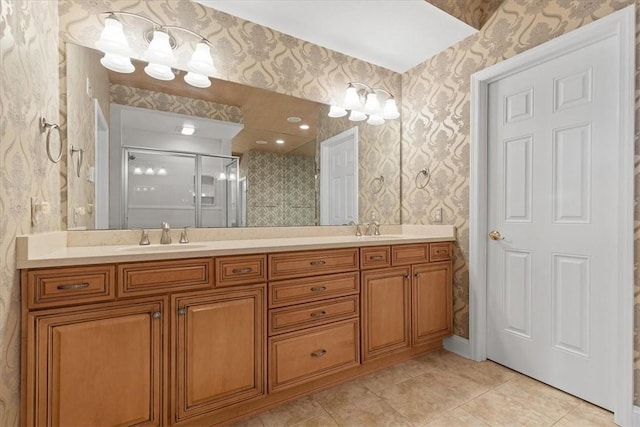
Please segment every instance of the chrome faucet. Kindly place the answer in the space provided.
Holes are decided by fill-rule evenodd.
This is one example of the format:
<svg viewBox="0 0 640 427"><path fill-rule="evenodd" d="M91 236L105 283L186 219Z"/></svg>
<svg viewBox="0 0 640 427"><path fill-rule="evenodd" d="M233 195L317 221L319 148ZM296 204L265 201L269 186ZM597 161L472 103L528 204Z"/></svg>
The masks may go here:
<svg viewBox="0 0 640 427"><path fill-rule="evenodd" d="M358 222L352 220L352 221L349 222L348 225L356 227L355 236L358 237L362 236L360 225Z"/></svg>
<svg viewBox="0 0 640 427"><path fill-rule="evenodd" d="M139 243L139 245L150 245L150 242L147 231L145 229L141 228L132 228L135 230L141 230L141 235Z"/></svg>
<svg viewBox="0 0 640 427"><path fill-rule="evenodd" d="M375 220L373 220L367 224L367 229L366 227L365 235L370 235L379 236L380 234L379 226L380 226L379 222ZM370 231L372 226L373 226L373 232Z"/></svg>
<svg viewBox="0 0 640 427"><path fill-rule="evenodd" d="M161 244L170 244L171 242L170 227L168 223L163 221L161 225L162 231L160 243Z"/></svg>
<svg viewBox="0 0 640 427"><path fill-rule="evenodd" d="M189 241L187 233L188 226L185 226L181 233L179 243L184 244L189 243Z"/></svg>

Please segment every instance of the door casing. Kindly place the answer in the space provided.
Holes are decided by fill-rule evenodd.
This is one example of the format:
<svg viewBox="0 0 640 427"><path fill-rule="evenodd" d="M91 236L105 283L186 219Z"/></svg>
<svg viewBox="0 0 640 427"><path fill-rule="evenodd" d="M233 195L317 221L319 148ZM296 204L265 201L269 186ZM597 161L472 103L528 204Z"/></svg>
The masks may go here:
<svg viewBox="0 0 640 427"><path fill-rule="evenodd" d="M634 96L635 42L635 4L472 75L471 80L471 107L469 271L470 279L469 353L472 359L479 361L486 359L487 275L486 256L487 230L487 201L488 87L491 83L595 42L614 36L620 47L620 84L619 103L620 155L618 161L620 176L617 190L619 195L618 206L612 206L612 214L617 217L619 226L618 269L621 280L616 289L617 318L616 344L614 348L616 364L613 368L619 388L615 397L615 422L624 426L632 426L633 408L633 350L634 258L633 254L634 238Z"/></svg>

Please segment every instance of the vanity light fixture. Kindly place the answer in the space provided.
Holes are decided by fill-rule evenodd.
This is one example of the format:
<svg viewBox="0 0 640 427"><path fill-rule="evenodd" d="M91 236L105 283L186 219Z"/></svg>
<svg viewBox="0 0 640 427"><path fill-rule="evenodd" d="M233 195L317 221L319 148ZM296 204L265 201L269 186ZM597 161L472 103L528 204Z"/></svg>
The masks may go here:
<svg viewBox="0 0 640 427"><path fill-rule="evenodd" d="M153 25L152 29L144 33L144 38L148 43L148 47L142 55L136 55L148 62L144 69L145 73L154 78L166 81L174 79L176 74L173 68L176 62L173 50L178 46L176 40L169 31L180 31L188 33L199 39L189 61L186 63L187 72L184 76L185 82L192 86L200 88L206 88L211 86L210 76L216 72L210 50L211 42L200 35L188 29L177 26L162 25L144 16L128 12L112 11L106 12L105 25L95 46L105 54L100 63L110 70L121 73L130 73L136 70L130 59L134 55L125 36L123 24L115 16L135 17Z"/></svg>
<svg viewBox="0 0 640 427"><path fill-rule="evenodd" d="M283 144L286 142L282 139L277 139L275 142L278 144Z"/></svg>
<svg viewBox="0 0 640 427"><path fill-rule="evenodd" d="M393 120L399 118L400 114L393 94L381 88L373 88L363 83L355 82L350 82L347 87L342 105L331 105L328 116L334 118L344 117L349 114L348 120L353 121L362 121L367 120L367 123L373 125L380 125L384 124L385 120Z"/></svg>
<svg viewBox="0 0 640 427"><path fill-rule="evenodd" d="M139 167L135 167L133 171L133 174L136 175L142 175L143 173L141 168Z"/></svg>
<svg viewBox="0 0 640 427"><path fill-rule="evenodd" d="M264 140L256 140L255 143L259 145L266 145L268 142Z"/></svg>
<svg viewBox="0 0 640 427"><path fill-rule="evenodd" d="M227 177L225 173L226 172L221 172L218 178L221 181L223 181L227 179Z"/></svg>
<svg viewBox="0 0 640 427"><path fill-rule="evenodd" d="M302 130L307 130L311 127L310 126L306 124L303 124L298 127Z"/></svg>
<svg viewBox="0 0 640 427"><path fill-rule="evenodd" d="M158 176L166 176L167 174L167 172L165 168L159 168L158 172L157 173Z"/></svg>
<svg viewBox="0 0 640 427"><path fill-rule="evenodd" d="M153 175L155 174L153 168L149 167L148 167L145 172L145 175Z"/></svg>

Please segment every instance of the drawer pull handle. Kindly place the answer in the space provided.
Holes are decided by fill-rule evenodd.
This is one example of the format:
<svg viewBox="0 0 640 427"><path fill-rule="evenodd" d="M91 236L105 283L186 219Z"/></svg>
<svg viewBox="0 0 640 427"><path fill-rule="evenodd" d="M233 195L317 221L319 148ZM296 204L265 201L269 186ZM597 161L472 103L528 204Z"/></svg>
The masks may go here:
<svg viewBox="0 0 640 427"><path fill-rule="evenodd" d="M439 255L442 254L447 254L448 252L448 250L444 249L439 249L441 250L436 250L435 253Z"/></svg>
<svg viewBox="0 0 640 427"><path fill-rule="evenodd" d="M79 284L74 284L58 285L57 288L59 290L71 290L88 288L90 286L89 283L77 283Z"/></svg>
<svg viewBox="0 0 640 427"><path fill-rule="evenodd" d="M323 311L314 312L310 314L311 317L316 318L322 317L326 315L326 311L323 310Z"/></svg>
<svg viewBox="0 0 640 427"><path fill-rule="evenodd" d="M320 287L315 287L311 288L311 291L314 292L321 292L326 290L327 289L326 286L318 286Z"/></svg>
<svg viewBox="0 0 640 427"><path fill-rule="evenodd" d="M322 350L318 350L311 353L311 357L316 358L321 357L327 354L327 350L323 349Z"/></svg>
<svg viewBox="0 0 640 427"><path fill-rule="evenodd" d="M231 271L235 274L240 274L249 273L253 271L252 268L237 268L239 269L234 269Z"/></svg>
<svg viewBox="0 0 640 427"><path fill-rule="evenodd" d="M326 261L321 260L319 261L314 261L310 262L310 265L314 266L318 266L325 265L326 263Z"/></svg>
<svg viewBox="0 0 640 427"><path fill-rule="evenodd" d="M371 256L370 259L372 261L376 261L383 260L384 258L384 257L380 255L375 255L377 256Z"/></svg>

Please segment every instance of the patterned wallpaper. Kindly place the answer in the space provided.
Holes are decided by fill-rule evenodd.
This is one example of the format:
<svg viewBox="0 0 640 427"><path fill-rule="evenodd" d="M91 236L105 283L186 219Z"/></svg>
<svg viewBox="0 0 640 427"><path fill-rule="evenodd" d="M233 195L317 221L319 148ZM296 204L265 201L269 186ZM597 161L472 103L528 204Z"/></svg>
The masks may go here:
<svg viewBox="0 0 640 427"><path fill-rule="evenodd" d="M247 225L251 227L256 226L307 226L316 224L315 158L309 157L251 150L243 155L242 168L247 179Z"/></svg>
<svg viewBox="0 0 640 427"><path fill-rule="evenodd" d="M442 207L444 223L457 225L458 233L454 265L454 333L468 338L469 312L469 275L467 266L469 243L469 204L470 75L478 71L588 23L633 3L632 0L577 1L573 0L505 0L481 31L428 60L403 75L402 192L402 219L405 224L429 223L434 208ZM427 190L417 189L413 180L416 174L426 163L431 169L433 178ZM635 351L636 369L636 402L640 402L640 342L636 339ZM636 335L640 324L640 280L636 276ZM636 83L636 130L640 121L640 91ZM635 242L640 240L640 212L636 211ZM636 265L640 260L640 251L636 251ZM636 170L637 184L640 177Z"/></svg>
<svg viewBox="0 0 640 427"><path fill-rule="evenodd" d="M60 229L60 165L51 163L46 154L43 134L39 130L39 119L42 114L51 122L58 122L59 101L58 82L58 39L57 35L58 15L56 2L31 2L19 0L0 0L0 244L0 426L19 426L20 346L20 306L19 277L15 267L15 239L16 235ZM51 213L41 217L41 221L35 228L30 225L30 196L50 203Z"/></svg>
<svg viewBox="0 0 640 427"><path fill-rule="evenodd" d="M480 30L501 4L503 0L470 0L466 1L454 0L426 0L426 1L473 27Z"/></svg>
<svg viewBox="0 0 640 427"><path fill-rule="evenodd" d="M243 123L243 114L241 108L202 100L172 95L165 93L130 87L112 83L110 91L110 102L117 104L194 116L237 123Z"/></svg>
<svg viewBox="0 0 640 427"><path fill-rule="evenodd" d="M356 126L358 127L359 143L358 147L359 163L359 222L364 223L375 218L382 224L401 224L400 211L400 174L399 161L395 154L398 150L401 121L397 120L386 121L384 125L376 126L369 125L364 122L351 122L346 117L340 118L331 118L327 117L329 106L323 105L319 110L317 139L318 143ZM373 179L384 176L384 182L381 188Z"/></svg>

